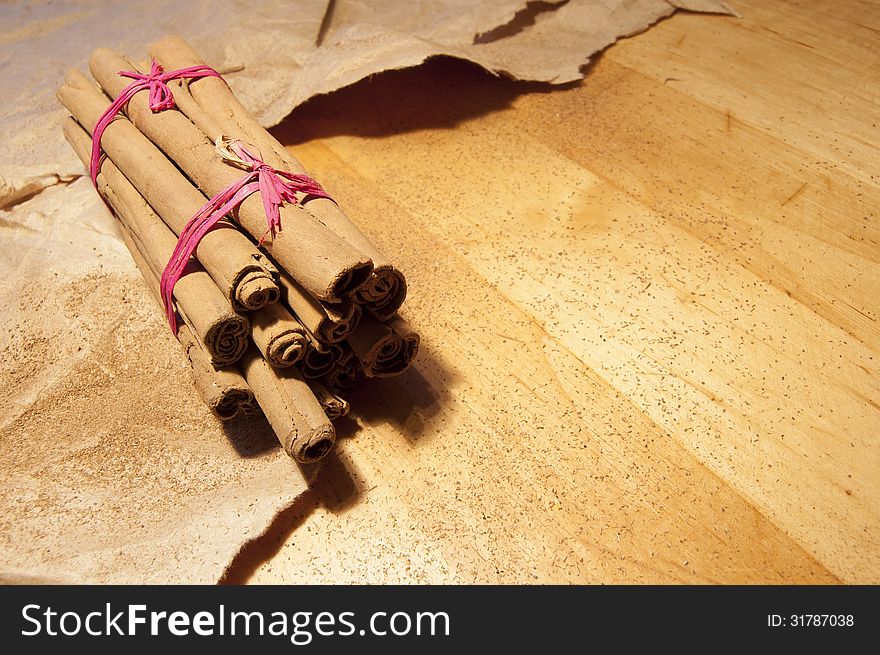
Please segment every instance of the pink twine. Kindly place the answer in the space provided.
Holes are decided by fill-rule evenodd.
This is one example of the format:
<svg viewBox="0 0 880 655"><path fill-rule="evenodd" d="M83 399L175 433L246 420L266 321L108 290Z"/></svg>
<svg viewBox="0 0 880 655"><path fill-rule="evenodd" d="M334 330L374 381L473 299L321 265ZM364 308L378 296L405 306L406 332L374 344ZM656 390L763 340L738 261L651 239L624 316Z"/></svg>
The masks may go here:
<svg viewBox="0 0 880 655"><path fill-rule="evenodd" d="M188 262L204 235L215 227L216 223L238 207L244 200L256 191L260 192L269 227L260 242L270 233L274 236L276 228L281 230L280 206L284 203L299 203L296 193L331 199L321 186L310 177L274 169L249 151L241 142L233 141L228 148L240 159L240 163L248 169L249 173L211 198L187 223L181 233L174 251L161 277L161 293L169 324L173 332L177 334L177 322L172 300L174 286L181 277Z"/></svg>
<svg viewBox="0 0 880 655"><path fill-rule="evenodd" d="M172 108L176 105L171 91L166 83L174 79L197 79L207 77L217 77L222 79L219 73L205 65L193 66L167 72L156 61L152 59L150 74L144 74L133 71L120 71L118 75L135 80L122 90L120 94L100 117L93 131L92 148L90 164L90 177L97 188L97 180L102 156L101 139L104 132L126 103L138 92L149 88L149 107L155 113Z"/></svg>

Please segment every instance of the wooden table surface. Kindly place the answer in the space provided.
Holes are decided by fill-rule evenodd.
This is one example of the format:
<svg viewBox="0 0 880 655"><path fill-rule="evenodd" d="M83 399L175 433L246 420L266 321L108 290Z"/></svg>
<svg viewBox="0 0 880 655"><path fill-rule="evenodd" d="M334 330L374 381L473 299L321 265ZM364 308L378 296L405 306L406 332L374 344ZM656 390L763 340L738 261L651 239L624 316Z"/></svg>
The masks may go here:
<svg viewBox="0 0 880 655"><path fill-rule="evenodd" d="M441 60L417 70L385 74L303 107L276 132L406 272L411 286L405 314L423 335L421 355L409 374L359 389L352 400L358 417L340 424L340 453L325 468L317 484L241 554L228 573L228 582L756 582L879 583L880 575L880 392L878 370L880 154L880 6L871 2L730 0L742 18L680 14L607 50L590 69L585 81L562 90L496 79L463 62Z"/></svg>

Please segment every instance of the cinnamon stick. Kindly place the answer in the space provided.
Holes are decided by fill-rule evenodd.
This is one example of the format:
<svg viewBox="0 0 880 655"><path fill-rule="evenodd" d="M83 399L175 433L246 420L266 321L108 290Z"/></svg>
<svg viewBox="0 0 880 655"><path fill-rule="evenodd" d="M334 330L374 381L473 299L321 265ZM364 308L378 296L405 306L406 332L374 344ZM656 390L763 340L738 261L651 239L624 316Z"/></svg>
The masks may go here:
<svg viewBox="0 0 880 655"><path fill-rule="evenodd" d="M201 266L193 261L189 272L180 279L174 290L174 296L180 315L196 335L207 352L213 365L219 367L230 365L240 358L247 346L249 324L246 318L234 312L230 304ZM99 190L112 206L119 221L133 234L150 269L158 276L174 249L177 239L110 159L104 158L98 180ZM63 121L63 131L66 138L85 165L89 162L91 142L86 132L72 118Z"/></svg>
<svg viewBox="0 0 880 655"><path fill-rule="evenodd" d="M351 350L348 348L335 364L333 368L321 379L327 387L337 393L341 393L346 391L354 386L363 378L363 372L357 358Z"/></svg>
<svg viewBox="0 0 880 655"><path fill-rule="evenodd" d="M102 148L177 236L191 217L208 201L154 145L123 116L109 124L102 138ZM205 235L196 250L196 255L218 287L236 308L255 309L278 300L279 289L273 280L274 268L253 244L228 221L222 221L217 228ZM61 102L90 134L100 116L109 105L109 100L81 73L71 70L58 94Z"/></svg>
<svg viewBox="0 0 880 655"><path fill-rule="evenodd" d="M265 249L316 298L330 302L338 302L359 287L370 276L373 267L370 258L344 241L298 205L285 205L281 210L282 222L286 229L279 231L270 239L264 241ZM137 128L178 164L206 195L213 196L241 178L242 171L223 162L206 137L185 115L175 109L154 113L149 109L147 94L139 92L128 103L127 114ZM109 95L115 98L125 86L126 80L118 75L119 70L131 70L134 66L111 51L99 48L91 57L90 67L94 76ZM259 194L254 194L242 202L237 211L237 221L254 239L263 239L267 228L265 210Z"/></svg>
<svg viewBox="0 0 880 655"><path fill-rule="evenodd" d="M418 350L419 337L402 318L396 317L388 324L383 323L371 316L364 316L358 327L348 338L348 343L358 359L366 377L393 377L405 371L411 364Z"/></svg>
<svg viewBox="0 0 880 655"><path fill-rule="evenodd" d="M308 345L300 367L302 373L305 378L310 379L319 378L331 372L339 359L343 356L343 350L339 344L322 344L316 341L311 340Z"/></svg>
<svg viewBox="0 0 880 655"><path fill-rule="evenodd" d="M223 80L211 76L187 82L178 79L171 82L177 105L210 139L221 133L235 135L256 146L269 165L299 174L308 174L302 164L253 118L249 111L243 106ZM382 320L390 319L401 306L406 296L406 281L403 275L390 261L342 211L334 201L323 198L306 199L305 207L308 212L373 261L373 274L356 292L354 298ZM149 46L149 53L167 70L206 64L199 55L180 37L170 36Z"/></svg>
<svg viewBox="0 0 880 655"><path fill-rule="evenodd" d="M234 366L214 368L207 359L203 350L198 344L187 325L183 324L179 327L178 340L183 347L191 366L190 372L194 384L200 396L215 416L223 420L230 420L239 414L252 412L255 402L253 393L241 373ZM156 299L161 303L161 298Z"/></svg>
<svg viewBox="0 0 880 655"><path fill-rule="evenodd" d="M292 366L302 359L309 345L309 339L304 328L281 303L275 303L250 314L252 326L252 339L264 357L273 367L282 368Z"/></svg>
<svg viewBox="0 0 880 655"><path fill-rule="evenodd" d="M399 337L404 341L406 351L411 361L416 356L420 343L420 336L407 321L398 314L385 323Z"/></svg>
<svg viewBox="0 0 880 655"><path fill-rule="evenodd" d="M349 403L317 380L309 380L308 383L313 393L321 405L328 419L332 421L336 420L348 414L350 410Z"/></svg>
<svg viewBox="0 0 880 655"><path fill-rule="evenodd" d="M335 440L335 431L320 404L296 368L277 370L269 365L255 346L251 346L242 359L242 369L256 399L286 452L298 462L309 463L319 460L331 450Z"/></svg>
<svg viewBox="0 0 880 655"><path fill-rule="evenodd" d="M197 391L205 403L215 416L222 420L229 420L241 413L253 412L254 400L253 393L241 373L235 367L214 368L209 361L187 324L183 323L179 326L177 337L190 363L190 374ZM158 279L153 272L127 228L123 227L121 231L124 240L134 261L152 294L161 307L162 302Z"/></svg>
<svg viewBox="0 0 880 655"><path fill-rule="evenodd" d="M349 300L336 304L322 303L314 298L307 292L288 274L282 269L277 280L281 293L282 299L293 312L305 328L319 340L326 343L336 343L345 339L358 324L362 313L361 307Z"/></svg>

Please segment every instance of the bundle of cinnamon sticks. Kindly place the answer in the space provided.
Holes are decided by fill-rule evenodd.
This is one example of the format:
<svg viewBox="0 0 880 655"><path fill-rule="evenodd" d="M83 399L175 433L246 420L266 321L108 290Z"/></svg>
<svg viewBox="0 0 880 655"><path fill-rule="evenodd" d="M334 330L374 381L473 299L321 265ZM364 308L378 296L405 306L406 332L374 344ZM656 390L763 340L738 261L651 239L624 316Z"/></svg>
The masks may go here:
<svg viewBox="0 0 880 655"><path fill-rule="evenodd" d="M188 359L196 389L215 415L224 420L262 410L288 454L301 463L318 461L332 449L336 437L331 421L349 412L345 392L362 379L397 375L408 369L419 347L419 337L398 314L407 292L405 278L330 198L301 196L280 206L281 229L267 236L265 202L255 192L202 236L174 289L172 316L177 320L176 335ZM307 176L301 163L257 123L220 76L166 81L174 102L164 111L152 111L147 91L134 94L100 137L101 158L96 181L97 189L118 221L126 244L148 287L162 304L160 279L187 225L209 199L242 177L242 171L217 153L221 142L239 141L275 170ZM78 71L69 72L57 96L71 114L62 124L65 136L88 170L96 125L129 81L119 71L149 72L150 62L133 62L107 49L98 49L89 60L94 82ZM180 38L169 37L149 47L149 56L167 71L206 65L195 51Z"/></svg>

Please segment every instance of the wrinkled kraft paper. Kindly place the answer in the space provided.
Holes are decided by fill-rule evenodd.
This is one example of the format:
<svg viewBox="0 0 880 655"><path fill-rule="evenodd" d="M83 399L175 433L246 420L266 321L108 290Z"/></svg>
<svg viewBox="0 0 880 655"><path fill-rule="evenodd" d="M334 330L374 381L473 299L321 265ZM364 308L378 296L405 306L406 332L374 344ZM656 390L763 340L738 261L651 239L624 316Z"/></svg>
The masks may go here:
<svg viewBox="0 0 880 655"><path fill-rule="evenodd" d="M224 427L203 407L189 380L186 362L128 256L113 220L95 194L57 126L64 113L53 96L68 67L84 67L94 47L108 46L135 57L144 56L146 44L170 32L184 35L215 67L232 71L225 75L237 94L266 127L276 124L299 104L384 70L415 66L435 55L457 56L509 77L559 84L581 79L588 58L620 37L641 31L678 8L730 13L725 4L711 0L581 0L534 2L503 0L388 3L383 0L174 2L116 3L91 0L63 0L52 2L19 2L0 5L0 66L7 110L0 123L5 162L0 165L0 330L0 435L4 453L0 528L0 582L215 582L246 542L261 535L276 514L307 490L301 471L281 450L265 421L237 421Z"/></svg>

